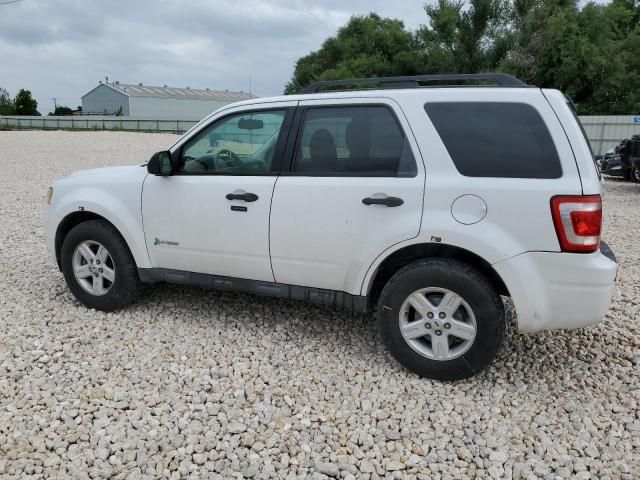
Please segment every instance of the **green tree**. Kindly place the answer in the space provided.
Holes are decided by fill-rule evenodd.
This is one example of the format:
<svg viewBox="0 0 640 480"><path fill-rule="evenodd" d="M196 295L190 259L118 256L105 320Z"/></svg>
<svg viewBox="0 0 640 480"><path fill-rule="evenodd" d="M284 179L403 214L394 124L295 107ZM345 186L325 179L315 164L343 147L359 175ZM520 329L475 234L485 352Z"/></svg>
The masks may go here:
<svg viewBox="0 0 640 480"><path fill-rule="evenodd" d="M402 22L372 14L352 18L335 36L327 39L318 50L299 59L284 93L292 93L314 81L376 76L451 73L472 73L492 71L511 73L528 83L545 88L555 88L569 94L576 103L580 114L638 114L640 108L640 0L613 0L607 4L594 3L578 4L578 0L439 0L434 4L425 5L426 22L414 32L406 30Z"/></svg>
<svg viewBox="0 0 640 480"><path fill-rule="evenodd" d="M355 16L343 27L339 30L337 35L326 40L319 50L297 60L293 77L286 86L285 93L294 93L302 87L317 80L329 80L390 75L417 74L416 68L419 64L416 59L419 54L414 36L404 28L404 24L398 20L383 18L373 13L366 16Z"/></svg>
<svg viewBox="0 0 640 480"><path fill-rule="evenodd" d="M423 73L476 73L495 69L512 42L509 32L508 14L509 6L504 0L471 0L467 6L463 0L438 0L437 4L424 6L429 20L428 24L421 26L416 33L423 56Z"/></svg>
<svg viewBox="0 0 640 480"><path fill-rule="evenodd" d="M11 99L7 90L1 87L0 88L0 115L12 115L14 112L14 105Z"/></svg>
<svg viewBox="0 0 640 480"><path fill-rule="evenodd" d="M15 110L15 115L32 115L39 116L40 114L37 110L37 101L33 98L31 93L29 90L21 89L16 96L14 100Z"/></svg>
<svg viewBox="0 0 640 480"><path fill-rule="evenodd" d="M72 115L73 111L70 107L58 105L55 109L53 113L54 116L65 116Z"/></svg>

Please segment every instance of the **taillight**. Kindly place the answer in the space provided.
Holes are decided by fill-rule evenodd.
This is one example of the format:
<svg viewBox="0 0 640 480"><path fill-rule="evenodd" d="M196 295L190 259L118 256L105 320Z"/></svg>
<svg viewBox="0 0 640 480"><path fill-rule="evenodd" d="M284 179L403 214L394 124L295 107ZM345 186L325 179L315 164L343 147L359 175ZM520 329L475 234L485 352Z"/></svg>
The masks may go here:
<svg viewBox="0 0 640 480"><path fill-rule="evenodd" d="M562 251L567 252L594 252L599 248L602 222L602 207L600 194L590 196L556 196L551 199L551 210L556 231Z"/></svg>

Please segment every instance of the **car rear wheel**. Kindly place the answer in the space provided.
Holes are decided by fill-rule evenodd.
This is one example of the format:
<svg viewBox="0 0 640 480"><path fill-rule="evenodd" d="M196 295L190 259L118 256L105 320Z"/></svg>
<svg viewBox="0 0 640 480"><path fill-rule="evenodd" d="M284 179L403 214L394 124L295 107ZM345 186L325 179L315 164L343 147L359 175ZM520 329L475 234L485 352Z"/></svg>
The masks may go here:
<svg viewBox="0 0 640 480"><path fill-rule="evenodd" d="M142 287L133 258L122 236L111 224L103 220L92 220L80 224L73 228L64 239L61 251L61 266L67 284L76 298L86 307L104 311L111 311L122 308L136 300L141 293Z"/></svg>
<svg viewBox="0 0 640 480"><path fill-rule="evenodd" d="M640 183L640 167L632 167L630 170L630 178L633 182L638 183Z"/></svg>
<svg viewBox="0 0 640 480"><path fill-rule="evenodd" d="M505 329L504 307L497 291L483 274L465 263L454 259L423 259L404 267L392 277L382 291L378 306L378 320L380 333L387 347L396 359L407 368L420 376L442 380L456 380L469 377L480 371L493 361L503 341Z"/></svg>

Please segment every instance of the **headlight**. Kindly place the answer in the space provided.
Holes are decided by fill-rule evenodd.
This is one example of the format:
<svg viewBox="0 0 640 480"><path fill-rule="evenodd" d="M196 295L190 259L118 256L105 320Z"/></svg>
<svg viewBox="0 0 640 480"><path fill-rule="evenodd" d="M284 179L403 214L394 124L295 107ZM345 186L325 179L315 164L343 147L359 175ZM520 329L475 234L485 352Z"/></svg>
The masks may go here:
<svg viewBox="0 0 640 480"><path fill-rule="evenodd" d="M51 186L48 188L47 195L47 204L51 204L52 199L53 195L53 189Z"/></svg>

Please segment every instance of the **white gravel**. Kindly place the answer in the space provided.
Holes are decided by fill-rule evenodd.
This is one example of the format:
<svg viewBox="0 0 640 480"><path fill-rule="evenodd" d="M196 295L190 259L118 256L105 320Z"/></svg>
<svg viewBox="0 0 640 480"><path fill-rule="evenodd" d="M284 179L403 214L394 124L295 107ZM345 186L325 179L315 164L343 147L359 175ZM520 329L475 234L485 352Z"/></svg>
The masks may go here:
<svg viewBox="0 0 640 480"><path fill-rule="evenodd" d="M176 137L171 135L104 132L0 132L0 478L46 477L109 478L376 478L640 479L640 186L613 180L607 182L605 238L616 252L621 266L614 304L605 321L590 329L523 335L511 333L493 367L473 379L453 384L420 379L402 369L382 348L370 316L347 314L303 303L167 285L151 287L140 303L115 315L86 310L73 299L52 260L46 254L40 217L49 182L76 169L113 164L142 163L156 150L169 146Z"/></svg>

